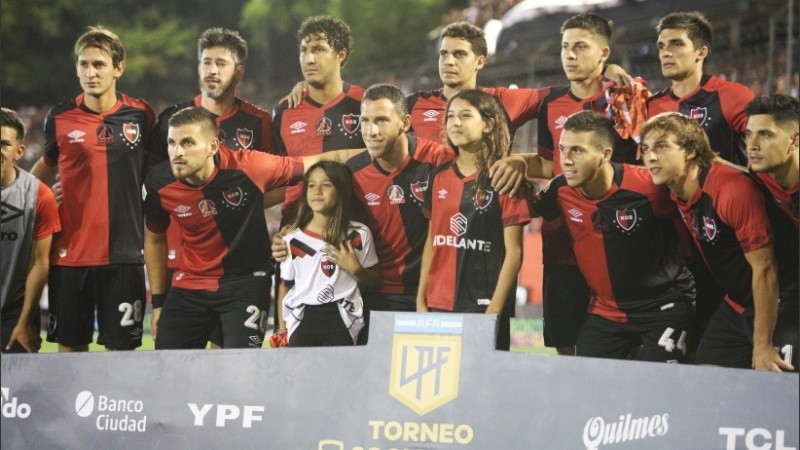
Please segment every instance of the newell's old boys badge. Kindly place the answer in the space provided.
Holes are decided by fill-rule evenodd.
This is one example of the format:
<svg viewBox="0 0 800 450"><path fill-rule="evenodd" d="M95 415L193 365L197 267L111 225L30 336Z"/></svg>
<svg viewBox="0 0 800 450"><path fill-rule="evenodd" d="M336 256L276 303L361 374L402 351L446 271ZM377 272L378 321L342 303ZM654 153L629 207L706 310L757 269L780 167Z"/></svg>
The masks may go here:
<svg viewBox="0 0 800 450"><path fill-rule="evenodd" d="M139 140L140 135L140 131L139 124L131 123L125 123L123 126L123 135L129 143L134 144Z"/></svg>
<svg viewBox="0 0 800 450"><path fill-rule="evenodd" d="M476 191L474 198L475 205L479 210L483 210L487 208L491 203L494 195L494 191L488 190L482 190L480 191Z"/></svg>
<svg viewBox="0 0 800 450"><path fill-rule="evenodd" d="M705 123L708 117L707 107L699 107L697 108L692 108L689 112L689 118L700 126L704 126Z"/></svg>
<svg viewBox="0 0 800 450"><path fill-rule="evenodd" d="M620 227L626 231L629 231L636 225L638 217L635 209L624 209L622 210L616 210L616 220Z"/></svg>
<svg viewBox="0 0 800 450"><path fill-rule="evenodd" d="M708 241L713 241L717 234L718 229L717 228L716 223L714 219L709 217L703 216L703 227L704 233Z"/></svg>
<svg viewBox="0 0 800 450"><path fill-rule="evenodd" d="M236 134L237 140L239 144L242 149L247 149L251 148L254 138L254 134L253 130L244 128L237 128L237 132Z"/></svg>
<svg viewBox="0 0 800 450"><path fill-rule="evenodd" d="M332 262L327 260L326 258L322 258L320 261L320 267L324 275L328 277L331 277L334 273L336 269L336 264Z"/></svg>
<svg viewBox="0 0 800 450"><path fill-rule="evenodd" d="M237 186L223 191L223 199L229 204L234 207L237 207L241 205L244 196L241 188Z"/></svg>
<svg viewBox="0 0 800 450"><path fill-rule="evenodd" d="M411 314L395 314L395 320L391 361L389 394L413 411L422 416L453 400L458 396L463 325L463 316L451 314L437 314L432 313L422 316Z"/></svg>
<svg viewBox="0 0 800 450"><path fill-rule="evenodd" d="M353 134L359 129L360 125L360 115L356 114L343 114L341 120L341 126L343 130L349 134Z"/></svg>
<svg viewBox="0 0 800 450"><path fill-rule="evenodd" d="M425 194L427 190L428 184L428 180L423 180L425 181L420 181L411 183L410 188L413 196L416 200L420 202L424 202L425 198Z"/></svg>

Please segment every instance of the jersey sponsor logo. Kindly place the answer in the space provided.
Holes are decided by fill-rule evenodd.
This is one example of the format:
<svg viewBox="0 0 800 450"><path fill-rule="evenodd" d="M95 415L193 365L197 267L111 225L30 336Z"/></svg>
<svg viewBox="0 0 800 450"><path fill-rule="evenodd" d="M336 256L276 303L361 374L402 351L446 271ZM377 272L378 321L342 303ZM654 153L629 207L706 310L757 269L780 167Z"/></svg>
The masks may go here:
<svg viewBox="0 0 800 450"><path fill-rule="evenodd" d="M704 126L708 118L708 112L706 107L699 107L690 109L689 114L689 118L700 126Z"/></svg>
<svg viewBox="0 0 800 450"><path fill-rule="evenodd" d="M468 220L462 213L457 213L450 218L450 230L457 236L461 236L466 233L468 224Z"/></svg>
<svg viewBox="0 0 800 450"><path fill-rule="evenodd" d="M572 221L579 223L580 223L584 222L582 218L583 214L581 211L576 208L571 208L573 209L568 210L569 219Z"/></svg>
<svg viewBox="0 0 800 450"><path fill-rule="evenodd" d="M304 122L300 121L296 121L289 126L290 130L290 134L296 134L305 133L305 127L308 125Z"/></svg>
<svg viewBox="0 0 800 450"><path fill-rule="evenodd" d="M463 324L463 316L448 314L435 314L431 313L422 318L409 314L396 314L391 358L389 394L411 410L422 416L440 407L456 398L459 392L460 368Z"/></svg>
<svg viewBox="0 0 800 450"><path fill-rule="evenodd" d="M424 202L425 193L428 187L428 180L423 180L425 181L420 181L414 182L410 184L410 189L412 194L414 198L420 202Z"/></svg>
<svg viewBox="0 0 800 450"><path fill-rule="evenodd" d="M438 117L440 114L440 112L435 110L426 110L423 114L424 117L423 122L436 122L438 121Z"/></svg>
<svg viewBox="0 0 800 450"><path fill-rule="evenodd" d="M666 435L669 430L669 414L654 415L649 417L633 418L632 414L620 415L616 420L608 422L601 417L593 417L588 420L584 428L582 437L584 446L588 450L597 450L603 446L637 440L660 437Z"/></svg>
<svg viewBox="0 0 800 450"><path fill-rule="evenodd" d="M332 123L331 119L323 116L316 120L315 124L316 134L322 136L327 136L332 134Z"/></svg>
<svg viewBox="0 0 800 450"><path fill-rule="evenodd" d="M218 214L215 203L212 200L204 199L199 202L197 206L203 217L213 216Z"/></svg>
<svg viewBox="0 0 800 450"><path fill-rule="evenodd" d="M480 191L476 191L474 198L474 203L479 212L484 210L489 207L493 199L494 192L490 190L484 190Z"/></svg>
<svg viewBox="0 0 800 450"><path fill-rule="evenodd" d="M336 269L336 264L332 262L327 260L325 257L320 260L320 267L322 272L325 276L330 278L334 273Z"/></svg>
<svg viewBox="0 0 800 450"><path fill-rule="evenodd" d="M254 133L252 129L242 128L237 128L236 135L238 144L244 149L248 149L252 146L254 138Z"/></svg>
<svg viewBox="0 0 800 450"><path fill-rule="evenodd" d="M135 144L139 141L140 137L140 129L139 124L133 123L124 123L123 126L123 137L131 144Z"/></svg>
<svg viewBox="0 0 800 450"><path fill-rule="evenodd" d="M179 205L173 210L179 218L188 217L192 215L190 211L191 211L191 207L187 205Z"/></svg>
<svg viewBox="0 0 800 450"><path fill-rule="evenodd" d="M237 207L241 205L245 197L243 190L238 186L226 190L222 193L224 201L233 207Z"/></svg>
<svg viewBox="0 0 800 450"><path fill-rule="evenodd" d="M86 133L80 130L76 129L66 135L70 138L69 143L81 143L85 141L83 138L84 137Z"/></svg>
<svg viewBox="0 0 800 450"><path fill-rule="evenodd" d="M561 129L565 126L564 125L568 118L567 117L563 115L559 117L554 121L555 129Z"/></svg>
<svg viewBox="0 0 800 450"><path fill-rule="evenodd" d="M344 132L351 135L355 133L360 127L360 114L343 114L341 118L340 129Z"/></svg>
<svg viewBox="0 0 800 450"><path fill-rule="evenodd" d="M638 220L638 216L635 209L625 209L621 210L616 210L616 220L620 227L626 231L630 231L636 224Z"/></svg>
<svg viewBox="0 0 800 450"><path fill-rule="evenodd" d="M369 193L364 196L367 201L368 206L380 206L381 202L378 200L382 197L380 195L373 193Z"/></svg>
<svg viewBox="0 0 800 450"><path fill-rule="evenodd" d="M23 215L24 211L21 209L15 206L5 202L1 202L0 205L0 223L6 223L17 219Z"/></svg>
<svg viewBox="0 0 800 450"><path fill-rule="evenodd" d="M317 296L317 300L319 304L324 304L332 302L334 298L334 288L330 285L326 285L321 290Z"/></svg>
<svg viewBox="0 0 800 450"><path fill-rule="evenodd" d="M718 228L714 219L709 217L703 216L703 231L706 237L709 241L713 241L717 235Z"/></svg>
<svg viewBox="0 0 800 450"><path fill-rule="evenodd" d="M387 188L387 196L389 200L391 205L400 204L405 204L405 195L404 191L401 186L397 185L392 185Z"/></svg>
<svg viewBox="0 0 800 450"><path fill-rule="evenodd" d="M106 144L112 144L114 141L113 130L109 125L103 124L98 126L96 130L96 136L99 142Z"/></svg>
<svg viewBox="0 0 800 450"><path fill-rule="evenodd" d="M440 199L445 199L448 192L448 191L444 189L442 189L437 192L439 200Z"/></svg>
<svg viewBox="0 0 800 450"><path fill-rule="evenodd" d="M144 404L142 400L112 398L102 394L96 396L90 391L82 391L77 394L74 405L76 414L82 418L89 418L95 411L99 413L95 419L96 428L101 431L146 432L147 416L144 411Z"/></svg>
<svg viewBox="0 0 800 450"><path fill-rule="evenodd" d="M724 449L729 450L742 449L753 450L768 449L785 450L793 450L797 448L798 440L792 442L791 431L787 442L787 434L786 430L780 429L775 430L758 427L750 429L735 427L719 427L719 434L725 437L726 441Z"/></svg>
<svg viewBox="0 0 800 450"><path fill-rule="evenodd" d="M19 401L18 397L12 397L10 394L10 388L6 387L1 387L0 390L2 397L0 398L2 415L3 418L14 418L27 419L31 414L31 408L30 404Z"/></svg>

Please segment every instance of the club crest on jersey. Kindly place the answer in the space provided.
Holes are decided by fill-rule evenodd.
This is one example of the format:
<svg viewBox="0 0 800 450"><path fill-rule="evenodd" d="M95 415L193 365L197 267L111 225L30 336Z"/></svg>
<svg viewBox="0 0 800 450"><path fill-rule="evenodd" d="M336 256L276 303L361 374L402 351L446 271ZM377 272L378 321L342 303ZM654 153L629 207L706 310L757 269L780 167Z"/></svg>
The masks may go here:
<svg viewBox="0 0 800 450"><path fill-rule="evenodd" d="M405 194L402 188L398 185L392 185L387 188L387 195L391 204L405 204Z"/></svg>
<svg viewBox="0 0 800 450"><path fill-rule="evenodd" d="M425 193L428 187L428 180L421 181L415 182L410 185L411 192L414 198L420 202L424 202Z"/></svg>
<svg viewBox="0 0 800 450"><path fill-rule="evenodd" d="M253 143L254 135L253 130L244 128L237 128L236 136L239 144L241 148L246 149L250 149Z"/></svg>
<svg viewBox="0 0 800 450"><path fill-rule="evenodd" d="M315 124L316 134L322 136L327 136L332 134L332 123L331 119L323 116L316 120Z"/></svg>
<svg viewBox="0 0 800 450"><path fill-rule="evenodd" d="M96 130L96 134L97 138L100 143L108 144L112 144L114 141L113 131L109 125L103 124L98 126Z"/></svg>
<svg viewBox="0 0 800 450"><path fill-rule="evenodd" d="M239 207L242 203L244 198L244 194L241 188L237 186L223 191L223 197L224 201L234 207Z"/></svg>
<svg viewBox="0 0 800 450"><path fill-rule="evenodd" d="M323 273L327 277L331 277L334 273L336 269L336 263L329 261L325 258L320 259L320 267Z"/></svg>
<svg viewBox="0 0 800 450"><path fill-rule="evenodd" d="M608 225L604 217L598 211L594 211L591 216L594 231L604 232L609 230Z"/></svg>
<svg viewBox="0 0 800 450"><path fill-rule="evenodd" d="M204 199L199 202L197 206L203 217L213 216L218 214L215 204L212 200Z"/></svg>
<svg viewBox="0 0 800 450"><path fill-rule="evenodd" d="M474 203L477 209L482 211L489 207L493 199L494 191L488 190L481 190L475 192L474 199Z"/></svg>
<svg viewBox="0 0 800 450"><path fill-rule="evenodd" d="M626 231L630 231L636 224L638 220L637 213L635 209L625 209L621 210L616 210L616 220L620 227Z"/></svg>
<svg viewBox="0 0 800 450"><path fill-rule="evenodd" d="M140 136L140 129L139 124L131 123L124 123L123 126L123 135L129 143L134 144L139 140Z"/></svg>
<svg viewBox="0 0 800 450"><path fill-rule="evenodd" d="M341 120L341 129L349 134L353 134L359 129L360 125L360 115L356 114L343 114Z"/></svg>
<svg viewBox="0 0 800 450"><path fill-rule="evenodd" d="M708 113L706 107L699 107L690 109L689 114L689 118L693 121L697 123L698 125L703 126L708 118Z"/></svg>
<svg viewBox="0 0 800 450"><path fill-rule="evenodd" d="M713 241L717 235L718 229L716 223L714 219L709 217L703 216L703 227L704 233L706 237L709 241Z"/></svg>

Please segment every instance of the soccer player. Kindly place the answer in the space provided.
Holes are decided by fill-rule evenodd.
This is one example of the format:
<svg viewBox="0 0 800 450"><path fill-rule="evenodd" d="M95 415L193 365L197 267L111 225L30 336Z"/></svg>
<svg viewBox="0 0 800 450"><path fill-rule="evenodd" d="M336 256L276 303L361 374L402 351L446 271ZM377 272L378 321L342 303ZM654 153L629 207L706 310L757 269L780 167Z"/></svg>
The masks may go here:
<svg viewBox="0 0 800 450"><path fill-rule="evenodd" d="M168 146L170 160L157 166L148 174L143 191L146 225L144 250L153 298L153 313L151 321L157 349L186 348L204 348L213 328L221 322L224 348L261 347L265 331L268 301L266 293L270 262L269 239L263 212L263 194L269 190L299 179L304 167L323 159L335 159L355 152L338 152L301 158L284 158L256 151L233 151L220 144L214 116L204 108L192 107L177 112L169 119ZM179 222L185 253L178 264L169 294L165 295L167 250L165 232L171 220Z"/></svg>
<svg viewBox="0 0 800 450"><path fill-rule="evenodd" d="M797 229L800 224L798 214L800 203L798 199L800 191L800 102L795 98L781 94L774 94L757 97L747 105L746 111L748 118L746 129L746 143L750 170L761 183L768 189L770 196L790 219Z"/></svg>
<svg viewBox="0 0 800 450"><path fill-rule="evenodd" d="M145 289L142 250L143 223L140 195L146 142L154 121L154 113L145 101L132 98L117 91L116 83L125 70L125 52L121 41L114 33L101 27L91 27L77 40L74 49L76 69L83 93L52 108L45 119L45 153L32 170L32 174L44 182L50 182L58 172L63 191L63 200L59 207L62 232L54 238L49 284L50 329L48 340L59 343L60 351L86 351L93 338L96 308L99 328L98 343L110 350L134 349L141 345L143 315L145 308Z"/></svg>
<svg viewBox="0 0 800 450"><path fill-rule="evenodd" d="M596 111L583 111L571 115L565 122L559 144L561 174L553 179L534 207L547 220L563 215L571 237L578 265L594 295L584 322L577 336L576 355L583 356L626 359L633 350L642 345L641 359L652 361L683 362L686 354L685 337L693 313L694 286L693 277L684 264L679 242L676 208L669 198L669 190L653 184L645 168L611 162L616 131L611 120Z"/></svg>
<svg viewBox="0 0 800 450"><path fill-rule="evenodd" d="M647 120L642 130L644 161L656 185L667 185L689 231L713 274L726 294L710 321L700 341L696 359L696 363L774 371L793 370L797 367L797 332L798 237L796 229L779 225L781 220L789 222L783 214L768 216L767 209L770 202L766 202L756 183L746 174L724 164L712 164L715 155L701 126L681 114L666 113ZM777 259L773 245L790 248L794 261ZM779 272L779 264L794 264L794 273L784 277L785 271ZM779 312L779 295L793 291L793 298L780 297Z"/></svg>
<svg viewBox="0 0 800 450"><path fill-rule="evenodd" d="M299 60L305 84L309 89L303 93L302 101L295 108L289 108L288 103L282 103L274 109L273 135L277 153L282 155L299 156L313 155L332 150L363 148L364 144L359 133L359 112L363 89L343 81L341 71L350 55L352 40L350 26L341 20L328 15L310 17L303 22L298 30ZM282 208L281 225L291 223L296 215L297 203L302 185L287 187Z"/></svg>
<svg viewBox="0 0 800 450"><path fill-rule="evenodd" d="M698 123L707 134L712 149L723 159L744 167L747 161L744 143L744 136L746 121L745 107L754 95L746 86L703 73L704 62L710 55L713 43L713 29L711 24L700 12L676 12L663 17L657 25L658 39L657 43L662 74L671 81L671 86L648 99L648 118L664 112L680 112Z"/></svg>
<svg viewBox="0 0 800 450"><path fill-rule="evenodd" d="M53 234L61 230L53 192L46 185L28 173L16 167L14 163L22 157L24 150L25 127L17 112L3 107L0 116L0 185L2 189L2 201L3 217L0 226L0 241L2 245L0 272L0 329L2 336L0 343L0 352L38 352L41 343L40 332L40 320L38 302L47 281L49 266L49 253Z"/></svg>

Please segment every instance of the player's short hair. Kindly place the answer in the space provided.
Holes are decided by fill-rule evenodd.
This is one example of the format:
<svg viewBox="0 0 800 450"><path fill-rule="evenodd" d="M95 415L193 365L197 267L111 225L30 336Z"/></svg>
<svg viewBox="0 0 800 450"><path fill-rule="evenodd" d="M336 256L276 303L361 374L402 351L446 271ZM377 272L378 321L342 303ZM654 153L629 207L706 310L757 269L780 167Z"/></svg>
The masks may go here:
<svg viewBox="0 0 800 450"><path fill-rule="evenodd" d="M0 115L2 119L1 120L0 126L5 127L10 127L16 130L17 136L17 140L21 142L23 141L26 133L26 128L24 123L17 112L11 109L6 108L2 108Z"/></svg>
<svg viewBox="0 0 800 450"><path fill-rule="evenodd" d="M759 115L770 115L779 126L788 128L797 129L800 123L800 101L796 98L783 94L772 94L770 95L761 95L754 98L746 107L745 111L748 116Z"/></svg>
<svg viewBox="0 0 800 450"><path fill-rule="evenodd" d="M462 22L464 21L450 24L443 28L441 32L441 39L446 37L463 39L469 42L474 53L478 56L488 56L488 48L484 31L480 28L468 22Z"/></svg>
<svg viewBox="0 0 800 450"><path fill-rule="evenodd" d="M299 46L305 38L311 36L322 37L334 51L338 52L342 50L346 50L346 54L342 64L343 68L351 53L353 40L350 26L342 20L329 15L320 15L307 18L301 24L297 32L297 41Z"/></svg>
<svg viewBox="0 0 800 450"><path fill-rule="evenodd" d="M598 149L613 148L614 140L616 133L612 120L605 115L596 111L584 110L570 115L564 124L563 130L573 132L594 132L596 145Z"/></svg>
<svg viewBox="0 0 800 450"><path fill-rule="evenodd" d="M702 13L696 12L676 12L669 14L661 19L655 29L659 35L664 29L681 29L686 30L688 38L691 40L696 50L705 45L709 51L712 49L714 37L713 28L709 21Z"/></svg>
<svg viewBox="0 0 800 450"><path fill-rule="evenodd" d="M588 31L593 34L604 37L609 42L611 38L612 21L596 14L592 13L580 13L568 18L562 25L560 30L562 35L567 29L580 29Z"/></svg>
<svg viewBox="0 0 800 450"><path fill-rule="evenodd" d="M206 49L214 47L224 47L230 51L236 64L244 64L248 56L248 46L246 40L240 35L238 31L216 27L207 29L203 32L198 40L197 46L198 52L198 59L202 58L202 52Z"/></svg>
<svg viewBox="0 0 800 450"><path fill-rule="evenodd" d="M122 43L119 37L114 33L100 25L96 26L89 26L86 31L78 38L74 46L74 55L76 63L81 53L86 47L92 47L97 48L107 53L111 56L114 68L119 68L121 62L125 60L125 51Z"/></svg>
<svg viewBox="0 0 800 450"><path fill-rule="evenodd" d="M673 112L665 112L657 115L649 119L642 125L641 132L642 143L648 134L653 133L659 133L673 136L679 147L689 152L693 150L696 152L695 162L701 167L706 166L711 163L716 156L710 145L707 135L699 124L687 117L679 113Z"/></svg>
<svg viewBox="0 0 800 450"><path fill-rule="evenodd" d="M209 111L201 107L186 107L178 111L171 116L168 122L168 127L177 127L186 125L199 124L213 133L213 136L217 137L218 129L216 124L214 115Z"/></svg>
<svg viewBox="0 0 800 450"><path fill-rule="evenodd" d="M389 84L374 84L367 89L363 95L362 102L366 100L375 101L383 99L388 99L394 106L398 114L402 119L408 112L406 98L402 91L396 86Z"/></svg>

